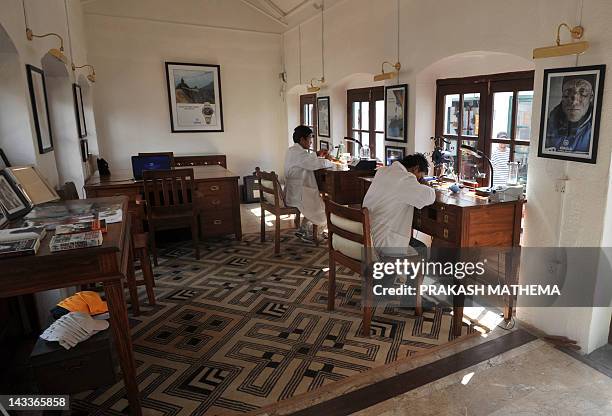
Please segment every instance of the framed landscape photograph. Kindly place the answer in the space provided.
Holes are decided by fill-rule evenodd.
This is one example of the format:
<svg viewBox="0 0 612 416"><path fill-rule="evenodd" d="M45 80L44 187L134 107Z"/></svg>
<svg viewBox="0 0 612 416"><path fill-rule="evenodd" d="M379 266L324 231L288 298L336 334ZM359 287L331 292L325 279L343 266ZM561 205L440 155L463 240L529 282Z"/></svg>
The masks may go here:
<svg viewBox="0 0 612 416"><path fill-rule="evenodd" d="M83 138L87 136L87 132L84 111L82 92L81 88L76 82L73 86L73 94L75 105L75 112L77 124L77 129L79 138Z"/></svg>
<svg viewBox="0 0 612 416"><path fill-rule="evenodd" d="M19 188L13 181L13 179L6 169L0 171L0 204L6 213L7 219L12 219L17 218L27 213L31 209L32 205L28 198L22 192Z"/></svg>
<svg viewBox="0 0 612 416"><path fill-rule="evenodd" d="M391 165L394 161L402 160L405 156L405 147L385 146L385 165L387 166Z"/></svg>
<svg viewBox="0 0 612 416"><path fill-rule="evenodd" d="M407 84L400 84L402 85L390 86L385 87L385 123L386 141L407 142Z"/></svg>
<svg viewBox="0 0 612 416"><path fill-rule="evenodd" d="M220 65L193 64L187 63L165 62L171 126L171 132L223 132L223 120L220 69Z"/></svg>
<svg viewBox="0 0 612 416"><path fill-rule="evenodd" d="M318 136L330 138L330 97L328 96L326 97L317 97L318 122Z"/></svg>
<svg viewBox="0 0 612 416"><path fill-rule="evenodd" d="M598 145L598 139L606 65L600 65L590 66L550 69L544 71L543 93L538 151L538 157L550 158L596 164Z"/></svg>
<svg viewBox="0 0 612 416"><path fill-rule="evenodd" d="M320 140L319 143L319 150L328 150L329 152L329 143L328 141Z"/></svg>
<svg viewBox="0 0 612 416"><path fill-rule="evenodd" d="M53 143L49 113L48 108L48 104L44 74L42 70L31 65L26 65L27 74L32 110L39 149L39 153L43 154L53 150Z"/></svg>

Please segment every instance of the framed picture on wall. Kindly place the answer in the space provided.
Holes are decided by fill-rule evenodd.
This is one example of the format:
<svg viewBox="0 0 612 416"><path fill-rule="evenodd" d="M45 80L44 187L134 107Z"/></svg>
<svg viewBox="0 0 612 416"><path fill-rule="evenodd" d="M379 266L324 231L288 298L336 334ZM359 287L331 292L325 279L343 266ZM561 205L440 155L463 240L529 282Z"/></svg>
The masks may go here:
<svg viewBox="0 0 612 416"><path fill-rule="evenodd" d="M402 160L405 156L405 148L403 147L389 146L385 146L385 162L386 166L387 166L391 165L394 161Z"/></svg>
<svg viewBox="0 0 612 416"><path fill-rule="evenodd" d="M596 163L598 146L598 139L606 65L601 65L551 69L544 70L544 75L538 155L540 157L550 158L589 163Z"/></svg>
<svg viewBox="0 0 612 416"><path fill-rule="evenodd" d="M77 124L77 129L79 138L83 138L87 136L87 132L85 119L84 112L83 100L81 87L75 83L73 86L73 94L75 105L75 112Z"/></svg>
<svg viewBox="0 0 612 416"><path fill-rule="evenodd" d="M176 133L183 132L224 132L220 73L220 65L214 65L165 62L171 126L171 131Z"/></svg>
<svg viewBox="0 0 612 416"><path fill-rule="evenodd" d="M8 220L7 216L1 204L0 205L0 227L1 229Z"/></svg>
<svg viewBox="0 0 612 416"><path fill-rule="evenodd" d="M53 150L53 143L46 90L45 78L42 70L31 65L26 65L27 74L32 110L39 149L39 153L43 154Z"/></svg>
<svg viewBox="0 0 612 416"><path fill-rule="evenodd" d="M318 137L330 137L330 97L328 96L326 97L317 97L318 122Z"/></svg>
<svg viewBox="0 0 612 416"><path fill-rule="evenodd" d="M80 142L81 152L82 160L84 163L88 161L89 152L88 151L88 143L87 139L81 139Z"/></svg>
<svg viewBox="0 0 612 416"><path fill-rule="evenodd" d="M390 86L385 87L385 123L386 141L407 142L407 84L400 84L402 85Z"/></svg>
<svg viewBox="0 0 612 416"><path fill-rule="evenodd" d="M26 214L32 207L32 203L28 198L15 183L11 175L8 171L8 169L4 169L0 171L0 204L6 213L7 219L14 219Z"/></svg>
<svg viewBox="0 0 612 416"><path fill-rule="evenodd" d="M7 167L10 167L11 165L3 150L0 147L0 169L3 169Z"/></svg>
<svg viewBox="0 0 612 416"><path fill-rule="evenodd" d="M319 150L328 150L329 152L329 143L328 141L320 140L319 143Z"/></svg>

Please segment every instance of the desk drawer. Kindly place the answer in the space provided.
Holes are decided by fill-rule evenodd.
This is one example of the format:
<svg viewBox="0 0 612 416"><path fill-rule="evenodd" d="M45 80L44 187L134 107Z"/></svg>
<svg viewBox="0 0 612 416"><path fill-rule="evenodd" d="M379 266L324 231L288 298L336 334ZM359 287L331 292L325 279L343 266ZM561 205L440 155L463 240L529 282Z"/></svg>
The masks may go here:
<svg viewBox="0 0 612 416"><path fill-rule="evenodd" d="M456 243L458 234L457 229L453 226L448 226L445 224L437 224L434 228L434 233L431 235L435 238L443 240L447 242Z"/></svg>
<svg viewBox="0 0 612 416"><path fill-rule="evenodd" d="M232 207L232 203L233 199L231 194L227 192L223 193L220 193L216 195L200 195L198 199L198 205L202 213L224 209L228 209Z"/></svg>
<svg viewBox="0 0 612 416"><path fill-rule="evenodd" d="M91 190L87 191L87 198L101 197L122 196L128 196L131 202L135 200L137 196L141 195L141 191L139 187L132 187L116 188L96 188L95 190Z"/></svg>
<svg viewBox="0 0 612 416"><path fill-rule="evenodd" d="M234 219L231 211L227 210L228 211L208 212L202 212L200 216L201 231L204 236L215 236L235 233Z"/></svg>
<svg viewBox="0 0 612 416"><path fill-rule="evenodd" d="M197 183L197 188L199 192L203 195L212 196L229 195L230 199L234 188L234 184L230 181L208 181Z"/></svg>

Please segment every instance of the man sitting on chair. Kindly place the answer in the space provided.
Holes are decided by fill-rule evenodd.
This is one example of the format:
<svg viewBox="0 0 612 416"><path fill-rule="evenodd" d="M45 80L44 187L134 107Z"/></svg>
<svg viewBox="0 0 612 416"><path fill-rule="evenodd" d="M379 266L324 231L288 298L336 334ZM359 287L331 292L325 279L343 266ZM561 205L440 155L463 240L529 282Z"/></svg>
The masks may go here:
<svg viewBox="0 0 612 416"><path fill-rule="evenodd" d="M301 125L294 129L293 137L294 145L288 148L285 158L286 202L288 206L297 207L305 218L297 235L304 239L312 240L317 236L312 236L312 226L309 222L321 226L326 224L325 208L319 192L314 172L316 170L334 166L330 160L318 158L314 152L309 152L313 136L313 132L309 127Z"/></svg>
<svg viewBox="0 0 612 416"><path fill-rule="evenodd" d="M364 198L363 204L369 211L373 244L377 251L384 256L398 256L413 255L417 253L415 248L426 248L425 244L412 237L412 224L414 207L420 209L435 202L435 190L424 183L423 176L428 173L429 164L424 155L417 153L409 156L400 161L395 161L391 165L378 170L370 187Z"/></svg>

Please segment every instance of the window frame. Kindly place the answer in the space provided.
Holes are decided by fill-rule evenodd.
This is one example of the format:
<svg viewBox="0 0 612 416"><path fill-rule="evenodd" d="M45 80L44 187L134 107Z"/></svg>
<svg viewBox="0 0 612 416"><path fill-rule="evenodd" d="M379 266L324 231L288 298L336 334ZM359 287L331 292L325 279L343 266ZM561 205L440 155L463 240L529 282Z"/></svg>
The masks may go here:
<svg viewBox="0 0 612 416"><path fill-rule="evenodd" d="M313 133L312 150L316 151L318 148L318 138L317 134L318 124L317 94L304 94L300 96L300 125L306 125L312 129ZM304 106L313 104L311 116L312 125L305 124L304 115Z"/></svg>
<svg viewBox="0 0 612 416"><path fill-rule="evenodd" d="M376 155L376 134L383 134L383 147L384 145L384 126L382 131L376 130L376 101L383 101L384 106L384 86L378 86L376 87L367 87L347 90L346 94L347 98L347 123L346 136L353 137L353 133L356 131L369 134L369 145L371 155ZM369 129L361 129L361 117L359 117L359 129L354 129L352 124L353 116L353 102L369 102L369 109L368 113L369 121ZM347 142L347 151L354 155L355 153L355 147L353 142Z"/></svg>
<svg viewBox="0 0 612 416"><path fill-rule="evenodd" d="M438 79L436 83L436 97L435 132L437 137L443 137L457 142L457 162L454 167L456 173L461 172L462 162L460 145L462 140L474 140L469 136L462 135L463 125L463 95L470 93L480 93L479 115L479 130L477 148L491 158L493 143L505 143L510 145L510 154L509 161L514 161L516 146L524 145L530 146L533 140L532 136L529 141L516 139L516 132L518 101L518 93L522 91L533 91L534 77L534 71L521 71L515 72L484 75L460 78ZM492 138L494 107L494 94L500 92L512 92L512 115L511 126L508 139L502 139ZM444 132L445 103L444 96L454 94L460 94L458 127L456 135L449 135ZM487 177L478 180L479 186L483 186L488 184L490 172L488 164L483 158L478 161L480 172L487 171Z"/></svg>

